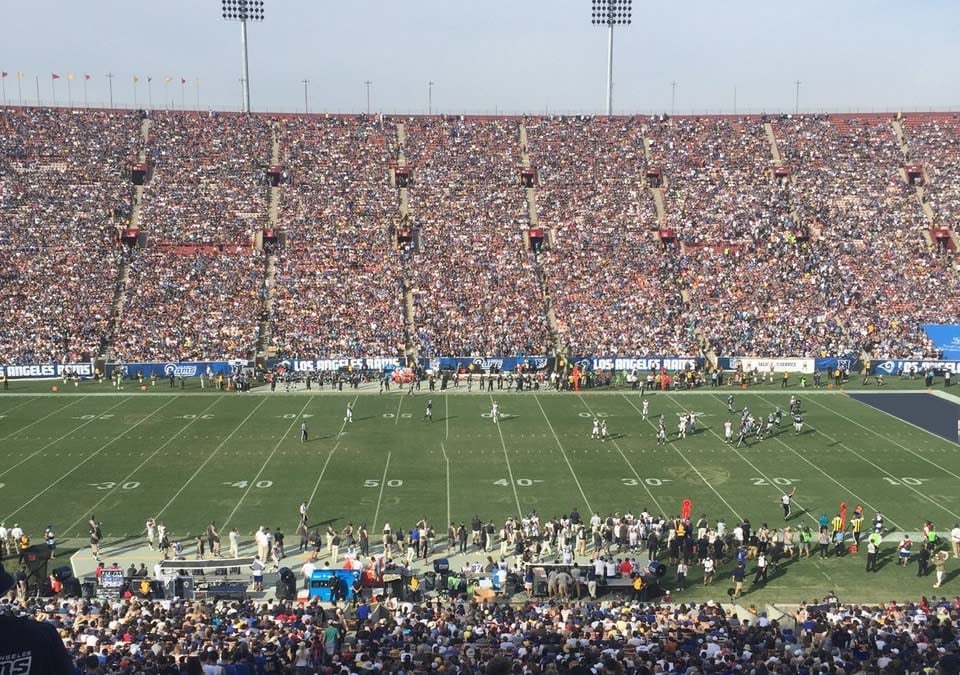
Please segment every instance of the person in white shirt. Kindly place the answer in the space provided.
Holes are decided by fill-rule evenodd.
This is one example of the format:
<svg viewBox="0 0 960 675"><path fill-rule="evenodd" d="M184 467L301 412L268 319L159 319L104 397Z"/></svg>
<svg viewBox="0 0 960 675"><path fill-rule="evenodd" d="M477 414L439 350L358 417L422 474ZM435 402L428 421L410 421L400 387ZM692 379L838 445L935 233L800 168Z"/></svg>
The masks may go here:
<svg viewBox="0 0 960 675"><path fill-rule="evenodd" d="M312 561L307 560L302 567L302 574L304 578L304 588L309 588L310 580L316 568Z"/></svg>
<svg viewBox="0 0 960 675"><path fill-rule="evenodd" d="M955 558L960 558L960 523L956 523L952 529L950 534L952 546Z"/></svg>
<svg viewBox="0 0 960 675"><path fill-rule="evenodd" d="M238 531L235 527L230 530L229 534L229 538L230 554L232 558L239 558L239 535Z"/></svg>
<svg viewBox="0 0 960 675"><path fill-rule="evenodd" d="M253 561L251 565L253 580L254 591L258 592L262 591L263 583L263 576L265 565L258 555Z"/></svg>
<svg viewBox="0 0 960 675"><path fill-rule="evenodd" d="M703 566L704 576L703 585L708 586L712 584L715 570L715 564L712 558L708 555L703 561Z"/></svg>
<svg viewBox="0 0 960 675"><path fill-rule="evenodd" d="M146 520L145 526L146 528L146 533L147 543L150 550L154 550L154 539L156 531L156 522L154 518L151 517Z"/></svg>
<svg viewBox="0 0 960 675"><path fill-rule="evenodd" d="M733 441L732 430L732 422L728 419L723 423L724 433L724 437L725 441L729 443Z"/></svg>
<svg viewBox="0 0 960 675"><path fill-rule="evenodd" d="M255 540L257 547L257 554L261 560L265 560L269 552L269 543L267 535L264 531L263 526L259 526L255 534Z"/></svg>
<svg viewBox="0 0 960 675"><path fill-rule="evenodd" d="M9 555L8 548L8 542L9 532L4 523L0 523L0 553L3 557L7 557Z"/></svg>

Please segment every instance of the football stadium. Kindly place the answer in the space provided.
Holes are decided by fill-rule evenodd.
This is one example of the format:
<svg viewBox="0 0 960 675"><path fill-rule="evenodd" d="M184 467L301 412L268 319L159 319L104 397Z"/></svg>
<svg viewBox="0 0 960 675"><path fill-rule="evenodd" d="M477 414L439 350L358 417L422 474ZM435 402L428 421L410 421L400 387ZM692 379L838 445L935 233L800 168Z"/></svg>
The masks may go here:
<svg viewBox="0 0 960 675"><path fill-rule="evenodd" d="M204 675L447 673L960 673L960 243L960 107L947 69L917 74L911 44L892 61L878 45L894 33L927 44L935 62L957 56L941 31L958 17L955 7L925 8L905 25L878 20L860 45L836 38L858 30L865 18L831 7L833 26L820 30L799 16L780 47L765 30L785 17L736 15L721 39L708 29L706 4L690 15L629 0L571 1L517 15L535 22L512 65L496 53L526 34L508 22L512 8L378 7L369 1L328 10L252 0L72 14L73 27L54 26L56 58L90 60L89 72L64 70L19 37L0 56L0 536L0 673ZM82 53L66 37L98 21L108 27L155 26L166 50L111 34ZM700 98L659 63L660 94L636 94L653 81L648 69L682 43L721 53L675 63ZM787 94L766 101L773 74L742 51L771 58ZM16 19L41 31L43 11L21 7ZM335 25L359 20L370 35L339 35ZM733 105L717 103L722 78L730 80ZM557 46L578 39L598 58ZM211 75L179 75L193 59ZM127 49L123 71L108 52ZM836 68L858 80L840 87ZM308 24L324 27L311 45Z"/></svg>

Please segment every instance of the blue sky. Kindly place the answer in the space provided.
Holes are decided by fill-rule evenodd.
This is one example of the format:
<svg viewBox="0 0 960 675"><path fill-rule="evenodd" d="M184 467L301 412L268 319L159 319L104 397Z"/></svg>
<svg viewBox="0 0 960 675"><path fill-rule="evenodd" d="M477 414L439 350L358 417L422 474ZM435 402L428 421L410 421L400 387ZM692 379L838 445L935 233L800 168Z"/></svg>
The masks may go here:
<svg viewBox="0 0 960 675"><path fill-rule="evenodd" d="M433 79L433 112L602 112L605 104L607 30L590 25L591 0L518 1L414 0L388 2L384 0L266 0L266 21L249 26L253 109L303 111L303 79L309 79L310 111L355 112L366 108L364 80L371 80L372 109L396 113L426 113L429 81ZM633 25L616 31L614 109L617 114L671 110L671 81L676 81L676 112L733 111L735 96L738 112L793 110L796 80L801 80L800 107L807 110L882 110L960 108L960 3L943 0L896 2L885 0L808 0L804 2L645 2L634 0ZM74 72L73 102L83 99L82 75L89 72L88 97L91 105L108 101L106 73L112 72L116 104L133 104L133 75L139 75L138 104L147 103L146 76L152 76L153 105L181 101L180 76L188 79L184 97L189 106L196 102L195 79L200 78L200 106L235 110L240 104L240 26L220 19L220 0L167 0L147 3L124 0L90 0L86 2L0 0L4 21L0 68L11 73L4 81L7 100L17 102L17 72L23 71L22 96L31 104L36 98L35 76L40 75L40 97L47 104L52 97L50 72L65 76L55 84L58 103L67 101L66 72ZM167 87L164 76L176 78Z"/></svg>

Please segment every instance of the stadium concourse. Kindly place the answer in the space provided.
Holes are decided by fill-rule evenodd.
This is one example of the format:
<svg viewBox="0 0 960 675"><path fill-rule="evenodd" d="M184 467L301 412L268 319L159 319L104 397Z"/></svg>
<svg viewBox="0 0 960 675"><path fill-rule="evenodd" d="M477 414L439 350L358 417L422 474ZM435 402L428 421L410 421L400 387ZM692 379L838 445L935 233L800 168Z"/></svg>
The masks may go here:
<svg viewBox="0 0 960 675"><path fill-rule="evenodd" d="M698 355L705 347L719 354L816 356L872 350L877 358L933 355L921 323L941 321L960 293L956 266L958 194L953 179L960 153L960 123L956 114L663 117L457 117L238 115L189 112L97 111L8 107L0 111L0 247L5 283L0 291L0 361L10 364L78 361L103 356L124 360L185 361L249 357L259 350L306 358L411 354L490 355L545 353ZM402 157L410 177L399 197L395 175ZM534 170L530 191L520 185L522 160ZM142 188L131 182L137 166L144 168Z"/></svg>

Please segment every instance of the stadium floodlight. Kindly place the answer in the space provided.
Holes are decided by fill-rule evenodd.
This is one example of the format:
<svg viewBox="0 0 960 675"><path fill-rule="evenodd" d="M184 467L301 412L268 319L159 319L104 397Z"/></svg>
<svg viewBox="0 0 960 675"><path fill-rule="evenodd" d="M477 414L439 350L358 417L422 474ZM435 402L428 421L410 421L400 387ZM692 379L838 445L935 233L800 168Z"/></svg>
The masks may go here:
<svg viewBox="0 0 960 675"><path fill-rule="evenodd" d="M592 0L592 25L606 26L608 30L608 55L606 112L608 116L612 114L613 62L613 31L615 26L628 26L632 21L632 0Z"/></svg>
<svg viewBox="0 0 960 675"><path fill-rule="evenodd" d="M239 21L241 25L242 69L243 76L242 81L243 112L250 113L250 95L247 38L247 21L264 21L264 0L221 0L222 6L222 19L230 21Z"/></svg>

